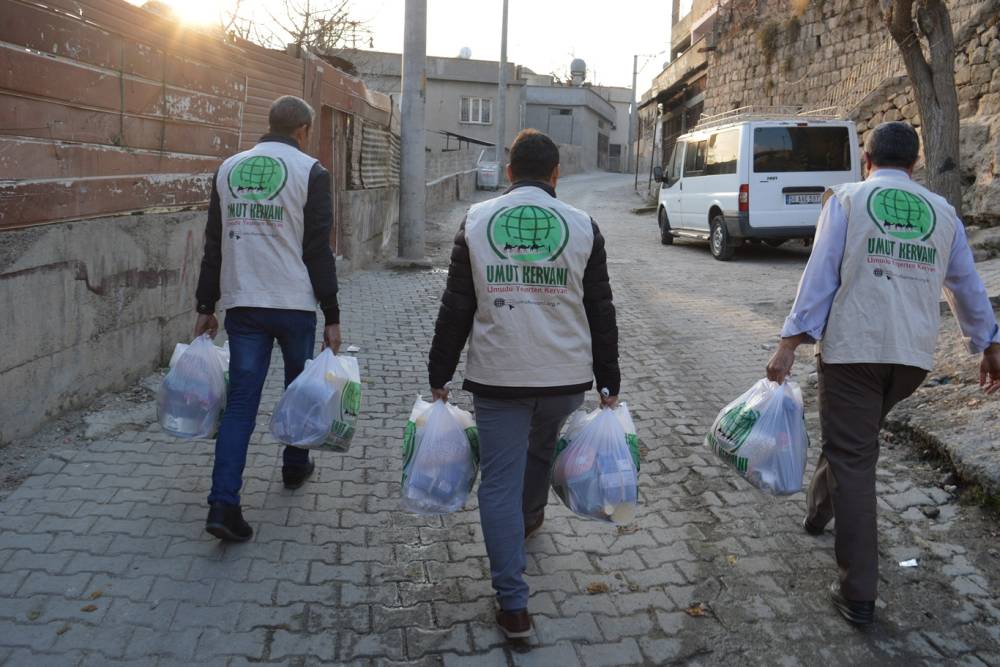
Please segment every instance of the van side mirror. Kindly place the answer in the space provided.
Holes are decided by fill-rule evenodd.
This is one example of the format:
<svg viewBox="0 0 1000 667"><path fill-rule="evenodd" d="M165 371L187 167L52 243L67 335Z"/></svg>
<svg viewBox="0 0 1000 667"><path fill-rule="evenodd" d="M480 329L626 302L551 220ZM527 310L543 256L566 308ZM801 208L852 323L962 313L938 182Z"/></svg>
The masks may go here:
<svg viewBox="0 0 1000 667"><path fill-rule="evenodd" d="M655 166L653 170L653 175L655 180L659 182L663 182L663 171L661 166Z"/></svg>

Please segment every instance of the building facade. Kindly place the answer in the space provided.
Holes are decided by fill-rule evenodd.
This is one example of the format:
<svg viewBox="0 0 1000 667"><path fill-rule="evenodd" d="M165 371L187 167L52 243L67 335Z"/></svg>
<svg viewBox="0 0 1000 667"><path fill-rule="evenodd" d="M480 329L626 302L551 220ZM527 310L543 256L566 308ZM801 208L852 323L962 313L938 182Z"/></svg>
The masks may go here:
<svg viewBox="0 0 1000 667"><path fill-rule="evenodd" d="M681 0L672 0L670 40L670 60L655 78L650 89L643 94L638 104L639 114L637 148L637 178L649 183L653 166L667 163L677 137L695 125L703 113L710 51L714 49L714 24L721 3L716 0L694 0L688 9L682 7Z"/></svg>
<svg viewBox="0 0 1000 667"><path fill-rule="evenodd" d="M427 78L425 124L427 131L427 148L433 151L445 151L459 148L460 140L455 136L447 136L446 132L493 146L497 139L498 88L499 62L459 57L455 58L428 56L426 60ZM391 96L397 109L401 93L402 54L373 51L346 51L338 53L338 57L350 62L359 76L370 88ZM526 83L518 75L519 69L515 64L507 63L507 81L505 143L508 148L522 125L522 91Z"/></svg>

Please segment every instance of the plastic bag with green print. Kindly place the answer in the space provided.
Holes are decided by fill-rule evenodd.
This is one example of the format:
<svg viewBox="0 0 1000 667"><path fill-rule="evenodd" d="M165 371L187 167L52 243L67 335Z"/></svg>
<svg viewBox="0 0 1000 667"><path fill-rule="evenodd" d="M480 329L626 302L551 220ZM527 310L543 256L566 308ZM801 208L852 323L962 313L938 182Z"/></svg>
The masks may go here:
<svg viewBox="0 0 1000 667"><path fill-rule="evenodd" d="M551 477L553 489L566 506L580 516L618 524L627 524L634 519L637 502L637 477L640 466L640 448L635 426L626 403L622 402L613 408L599 408L589 413L578 411L574 414L556 446Z"/></svg>
<svg viewBox="0 0 1000 667"><path fill-rule="evenodd" d="M809 441L805 423L801 390L795 382L775 383L763 378L720 412L705 440L705 444L756 488L772 495L788 495L801 491Z"/></svg>
<svg viewBox="0 0 1000 667"><path fill-rule="evenodd" d="M324 449L343 452L348 450L355 431L360 408L361 390L359 366L356 357L335 355L328 347L314 359L307 361L304 369L288 387L272 413L270 431L280 443L308 449Z"/></svg>
<svg viewBox="0 0 1000 667"><path fill-rule="evenodd" d="M403 509L417 514L430 515L450 513L463 509L478 472L479 454L478 432L472 414L453 405L439 400L430 404L418 397L414 405L404 431L401 505Z"/></svg>

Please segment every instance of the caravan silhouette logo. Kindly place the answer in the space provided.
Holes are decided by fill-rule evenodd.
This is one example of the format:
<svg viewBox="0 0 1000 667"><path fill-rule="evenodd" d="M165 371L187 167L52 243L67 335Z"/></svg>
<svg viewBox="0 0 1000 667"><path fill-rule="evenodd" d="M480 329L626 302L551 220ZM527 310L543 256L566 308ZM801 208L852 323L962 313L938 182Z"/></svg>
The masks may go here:
<svg viewBox="0 0 1000 667"><path fill-rule="evenodd" d="M489 223L487 233L492 248L499 258L528 262L552 261L560 256L569 240L569 229L567 223L556 211L532 205L522 205L507 209L503 209L494 214Z"/></svg>
<svg viewBox="0 0 1000 667"><path fill-rule="evenodd" d="M917 239L925 241L931 237L936 225L936 218L933 207L921 196L915 193L895 188L875 188L869 196L867 204L868 211L878 228L885 234L901 240L912 240Z"/></svg>
<svg viewBox="0 0 1000 667"><path fill-rule="evenodd" d="M287 180L287 168L282 160L263 155L253 155L238 162L230 171L228 181L230 192L234 198L252 201L272 200L283 188Z"/></svg>

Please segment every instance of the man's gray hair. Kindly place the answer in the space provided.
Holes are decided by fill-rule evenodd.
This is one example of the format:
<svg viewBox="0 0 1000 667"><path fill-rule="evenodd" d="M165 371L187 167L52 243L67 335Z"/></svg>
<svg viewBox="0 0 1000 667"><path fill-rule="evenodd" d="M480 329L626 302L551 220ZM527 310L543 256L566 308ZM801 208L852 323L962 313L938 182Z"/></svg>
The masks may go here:
<svg viewBox="0 0 1000 667"><path fill-rule="evenodd" d="M898 121L880 123L867 136L865 142L865 150L874 165L880 167L897 167L905 169L909 169L913 167L918 158L920 142L917 132L910 124Z"/></svg>
<svg viewBox="0 0 1000 667"><path fill-rule="evenodd" d="M272 104L269 113L269 122L270 132L287 136L303 125L311 126L314 118L314 112L311 106L304 100L295 96L288 95L277 98Z"/></svg>

